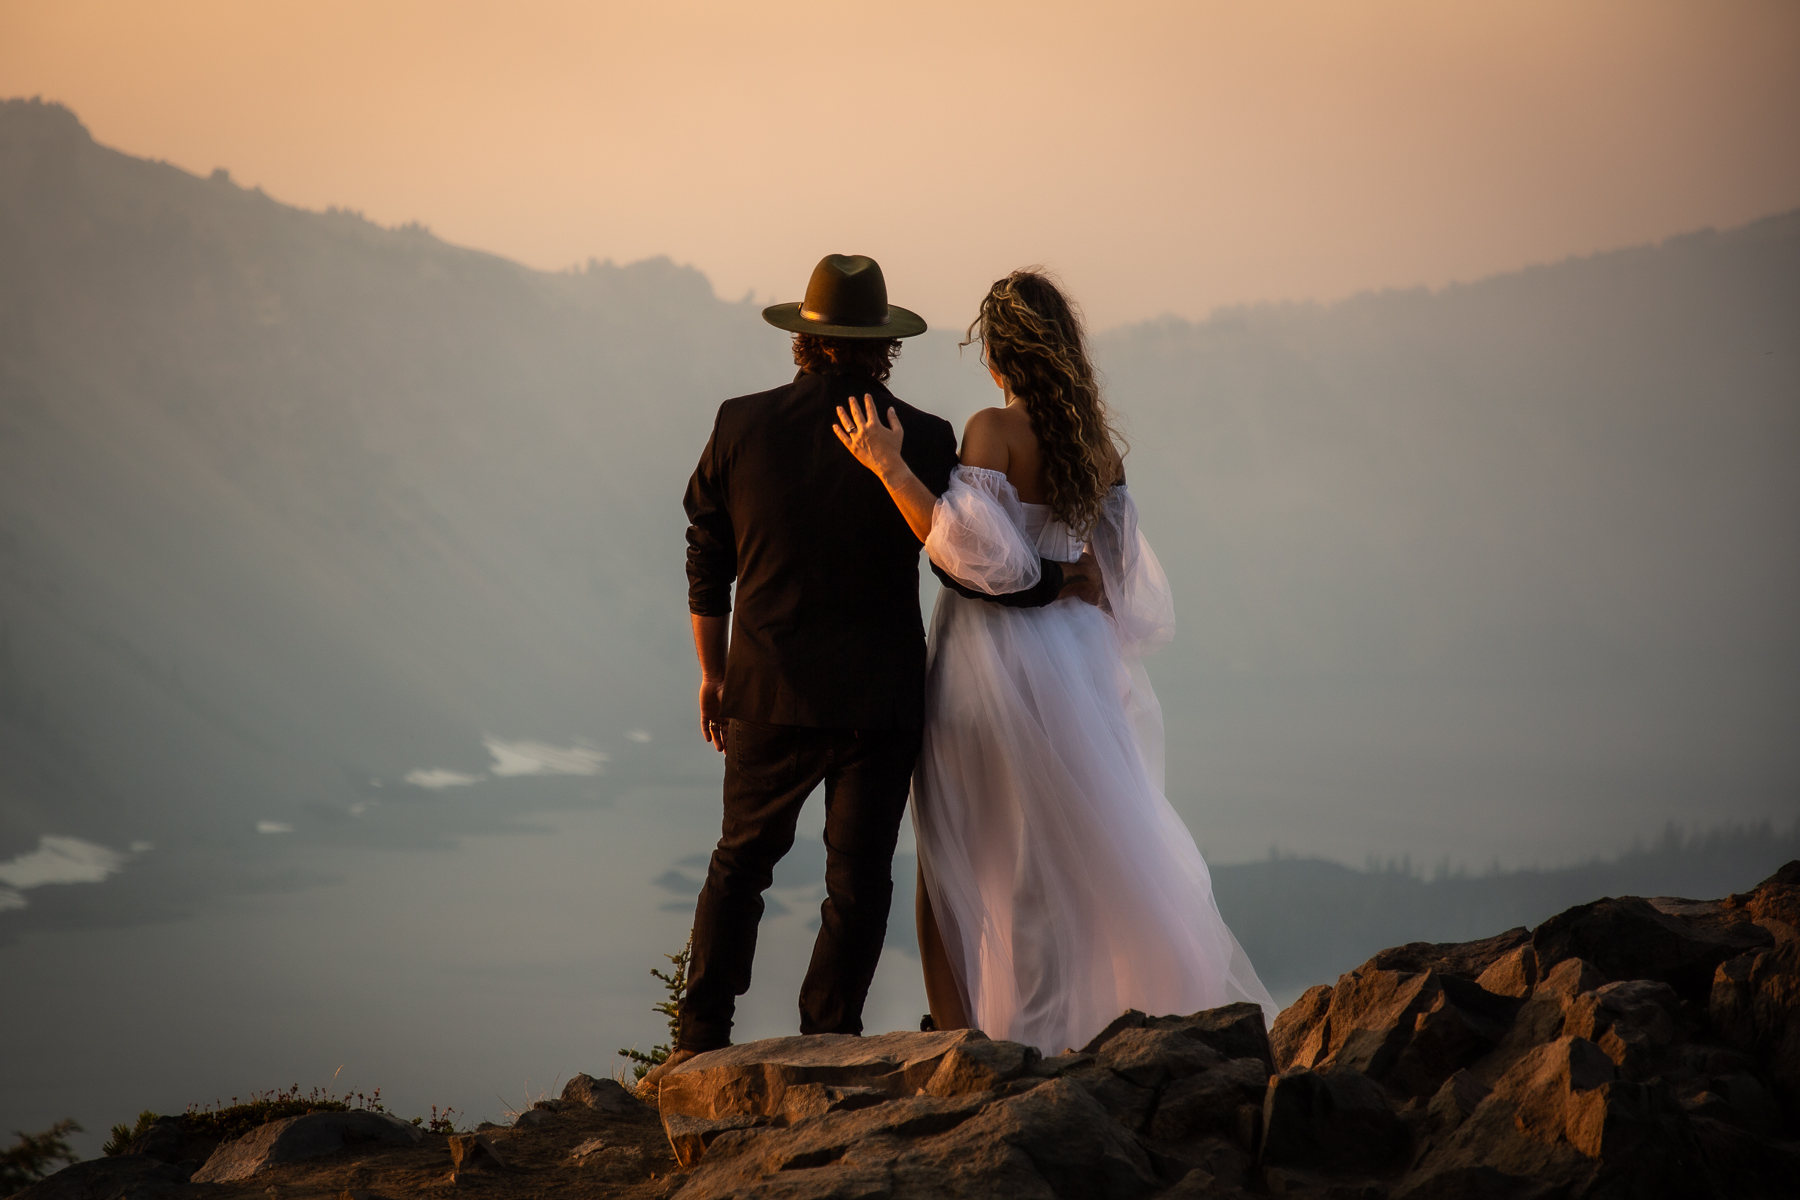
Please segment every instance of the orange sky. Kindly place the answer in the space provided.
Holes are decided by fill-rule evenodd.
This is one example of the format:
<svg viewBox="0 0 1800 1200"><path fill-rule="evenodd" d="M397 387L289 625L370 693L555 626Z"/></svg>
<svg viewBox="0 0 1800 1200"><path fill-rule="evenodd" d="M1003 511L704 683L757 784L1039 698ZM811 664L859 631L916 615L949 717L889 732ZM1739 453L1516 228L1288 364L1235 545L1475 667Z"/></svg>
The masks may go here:
<svg viewBox="0 0 1800 1200"><path fill-rule="evenodd" d="M941 325L964 322L989 281L1013 266L1042 261L1061 271L1098 325L1269 298L1335 298L1367 287L1435 285L1800 206L1800 5L1788 0L1260 0L1235 3L937 3L826 6L767 3L343 2L0 0L0 96L38 95L70 105L102 143L205 173L217 166L291 204L353 207L385 225L419 219L447 239L553 269L593 256L624 261L664 253L704 269L722 295L794 300L821 253L871 253L884 262L894 297Z"/></svg>

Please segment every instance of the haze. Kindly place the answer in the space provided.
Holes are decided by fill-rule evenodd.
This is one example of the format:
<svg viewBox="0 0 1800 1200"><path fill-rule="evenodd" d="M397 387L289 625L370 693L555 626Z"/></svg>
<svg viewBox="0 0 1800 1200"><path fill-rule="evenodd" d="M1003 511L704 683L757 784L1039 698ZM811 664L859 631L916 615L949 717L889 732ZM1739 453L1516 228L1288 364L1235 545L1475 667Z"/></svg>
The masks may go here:
<svg viewBox="0 0 1800 1200"><path fill-rule="evenodd" d="M962 323L990 279L1026 261L1059 268L1100 327L1167 313L1198 319L1224 303L1341 297L1366 288L1443 284L1785 210L1800 200L1800 8L1780 0L1547 0L1479 5L1395 0L1124 4L1013 3L803 6L739 3L287 3L10 1L0 4L0 95L40 95L75 109L102 143L205 174L217 167L300 207L348 206L387 226L417 220L445 238L543 268L666 254L704 270L722 296L791 299L822 252L869 252L887 264L897 297L941 326Z"/></svg>
<svg viewBox="0 0 1800 1200"><path fill-rule="evenodd" d="M683 943L718 818L720 761L695 736L679 496L721 399L788 379L790 350L757 309L794 296L822 252L870 252L935 329L905 346L895 392L958 423L996 392L954 335L991 279L1029 261L1059 269L1094 321L1094 355L1131 441L1130 483L1177 595L1177 641L1149 663L1170 731L1170 796L1211 860L1221 909L1283 1000L1398 942L1480 937L1603 894L1716 896L1753 887L1800 846L1800 9L1790 3L749 6L518 4L0 3L0 982L0 1131L78 1118L90 1153L113 1122L288 1083L375 1086L407 1117L450 1102L471 1119L665 1036L650 968ZM791 1033L824 863L816 804L774 882L740 1037ZM870 1004L871 1028L910 1028L924 1005L910 927L911 848L901 847L894 923Z"/></svg>

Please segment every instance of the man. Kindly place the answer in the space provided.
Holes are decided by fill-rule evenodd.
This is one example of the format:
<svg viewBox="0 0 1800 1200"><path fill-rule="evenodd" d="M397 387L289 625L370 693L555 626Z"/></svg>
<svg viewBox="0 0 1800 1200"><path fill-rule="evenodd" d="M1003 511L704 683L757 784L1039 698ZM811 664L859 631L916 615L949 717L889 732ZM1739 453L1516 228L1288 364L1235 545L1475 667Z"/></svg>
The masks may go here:
<svg viewBox="0 0 1800 1200"><path fill-rule="evenodd" d="M901 339L926 331L923 319L889 303L880 267L868 257L830 255L817 264L803 302L771 306L762 315L772 325L793 332L798 373L792 384L724 402L686 494L690 610L702 678L699 695L702 734L726 756L722 832L697 904L689 978L675 1051L643 1082L646 1089L692 1055L728 1045L736 998L748 990L762 901L776 863L792 846L801 803L824 781L827 900L800 1000L801 1033L861 1033L863 1004L881 953L892 893L891 864L922 730L926 645L917 599L919 543L876 476L859 465L831 431L836 409L851 396L873 395L877 411L897 410L906 434L902 454L919 479L941 496L957 460L952 426L895 398L884 385ZM1089 585L1081 565L1044 561L1038 586L1010 596L988 597L941 578L965 594L1011 605L1040 606Z"/></svg>

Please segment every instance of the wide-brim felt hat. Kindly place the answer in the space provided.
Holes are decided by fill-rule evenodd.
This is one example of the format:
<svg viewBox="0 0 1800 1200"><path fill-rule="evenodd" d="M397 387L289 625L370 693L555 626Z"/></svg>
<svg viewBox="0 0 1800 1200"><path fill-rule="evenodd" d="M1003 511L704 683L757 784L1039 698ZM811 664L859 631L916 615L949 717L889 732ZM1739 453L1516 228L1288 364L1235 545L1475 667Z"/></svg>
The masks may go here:
<svg viewBox="0 0 1800 1200"><path fill-rule="evenodd" d="M820 260L810 278L803 301L773 305L762 310L764 319L774 326L793 332L845 338L905 338L926 332L927 325L923 318L910 310L888 304L886 284L879 263L865 255L830 255Z"/></svg>

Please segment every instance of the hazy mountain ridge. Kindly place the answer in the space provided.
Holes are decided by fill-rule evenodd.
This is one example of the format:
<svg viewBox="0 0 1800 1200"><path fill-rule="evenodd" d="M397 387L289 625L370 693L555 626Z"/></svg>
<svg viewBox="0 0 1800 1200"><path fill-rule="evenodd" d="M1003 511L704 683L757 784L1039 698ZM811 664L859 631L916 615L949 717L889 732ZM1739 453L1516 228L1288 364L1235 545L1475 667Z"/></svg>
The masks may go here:
<svg viewBox="0 0 1800 1200"><path fill-rule="evenodd" d="M685 745L692 673L682 603L680 490L721 398L779 383L793 368L752 305L719 301L701 273L661 260L551 275L342 212L304 213L251 191L96 146L66 109L14 100L0 107L0 859L55 831L104 840L249 839L250 824L396 800L412 767L483 771L482 733L587 741L618 756L626 729L655 731L644 771L713 770ZM1377 293L1330 306L1266 306L1102 332L1095 350L1135 443L1130 478L1180 603L1181 636L1152 666L1169 716L1171 792L1208 851L1301 841L1335 811L1361 831L1335 855L1477 843L1506 856L1572 837L1568 858L1620 846L1673 816L1705 823L1792 811L1800 767L1786 734L1800 708L1800 488L1790 467L1800 443L1800 214L1725 233L1695 235L1435 292ZM993 395L978 367L937 332L908 346L895 390L955 420Z"/></svg>
<svg viewBox="0 0 1800 1200"><path fill-rule="evenodd" d="M116 771L157 792L185 773L183 807L253 784L266 807L344 789L343 771L396 777L432 749L481 758L473 736L485 729L569 736L617 731L656 689L644 639L679 644L680 625L641 619L681 570L636 554L647 521L679 546L678 476L647 495L632 450L647 438L700 444L708 402L733 389L728 366L780 358L781 344L749 346L700 275L663 261L550 277L407 230L383 231L345 213L302 214L217 178L206 181L96 147L65 110L15 103L5 106L5 295L7 608L11 706L39 731L7 755L9 765L52 745L79 745L87 758L163 756L154 769ZM8 769L8 842L35 837L54 810L63 830L89 831L76 805L21 796L18 768ZM671 324L721 355L667 355L645 333ZM154 727L140 746L118 747L119 736ZM72 663L105 678L88 692Z"/></svg>

